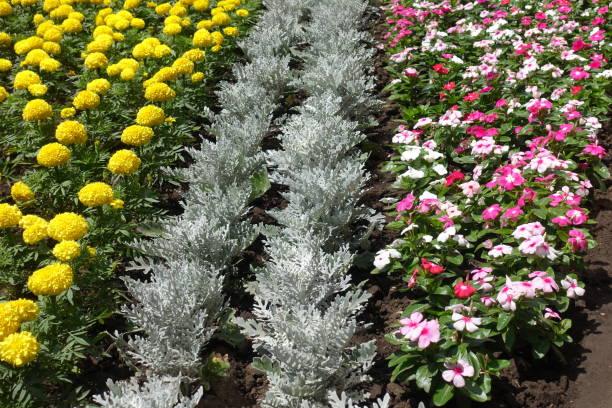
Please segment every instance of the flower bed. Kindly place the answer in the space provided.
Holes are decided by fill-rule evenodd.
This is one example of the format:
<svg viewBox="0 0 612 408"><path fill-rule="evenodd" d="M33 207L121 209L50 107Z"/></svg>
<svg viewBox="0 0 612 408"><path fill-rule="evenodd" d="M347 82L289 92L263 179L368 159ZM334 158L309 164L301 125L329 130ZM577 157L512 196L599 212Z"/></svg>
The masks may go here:
<svg viewBox="0 0 612 408"><path fill-rule="evenodd" d="M610 71L606 69L610 51L605 41L608 7L595 4L579 6L563 1L533 3L504 1L461 4L394 1L388 8L390 70L395 78L389 86L395 100L401 103L403 118L410 126L401 126L393 140L396 153L386 168L399 174L395 185L409 193L393 206L395 221L386 226L400 231L402 237L376 255L377 272L403 273L407 291L416 299L403 313L396 332L387 338L401 349L391 357L392 379L416 382L440 407L454 396L486 402L490 397L492 377L509 364L498 352L528 347L536 359L559 349L571 339L567 333L572 321L561 317L571 300L586 293L578 277L582 264L582 252L595 245L586 227L591 221L585 204L594 186L610 175L601 161L606 152L597 142L600 120L607 111Z"/></svg>
<svg viewBox="0 0 612 408"><path fill-rule="evenodd" d="M0 356L1 397L9 404L35 405L41 397L49 404L57 398L80 398L87 394L77 388L62 393L53 390L54 384L71 381L79 370L78 361L87 353L101 353L91 348L99 334L89 335L87 329L114 313L118 296L112 277L122 258L135 252L124 245L142 234L156 234L142 223L163 217L158 198L162 183L178 186L177 178L161 171L162 167L184 161L184 145L196 142L196 134L205 120L202 105L213 101L211 91L224 67L235 58L235 39L251 21L247 18L258 2L234 0L216 1L199 0L160 4L128 0L124 3L105 1L64 2L49 0L0 2L0 148L4 158L0 170L6 183L0 206L0 281L2 299L30 298L1 303ZM54 392L51 400L45 393Z"/></svg>

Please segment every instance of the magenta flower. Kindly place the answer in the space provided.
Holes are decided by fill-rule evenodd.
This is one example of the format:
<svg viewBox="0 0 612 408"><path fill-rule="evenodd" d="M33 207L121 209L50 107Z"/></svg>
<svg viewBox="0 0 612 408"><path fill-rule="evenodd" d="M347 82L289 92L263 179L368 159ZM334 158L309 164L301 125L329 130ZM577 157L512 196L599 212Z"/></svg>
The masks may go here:
<svg viewBox="0 0 612 408"><path fill-rule="evenodd" d="M518 206L514 206L507 209L504 213L501 218L505 218L509 219L513 221L517 221L519 216L524 213L522 209Z"/></svg>
<svg viewBox="0 0 612 408"><path fill-rule="evenodd" d="M559 216L555 217L550 221L560 226L566 226L570 224L571 224L571 222L567 217L563 216Z"/></svg>
<svg viewBox="0 0 612 408"><path fill-rule="evenodd" d="M568 210L566 213L566 217L571 221L573 225L580 225L584 223L588 220L588 216L586 215L585 211L580 208L575 208Z"/></svg>
<svg viewBox="0 0 612 408"><path fill-rule="evenodd" d="M495 299L491 297L481 297L481 302L487 307L489 307L496 303Z"/></svg>
<svg viewBox="0 0 612 408"><path fill-rule="evenodd" d="M570 237L568 241L572 246L572 250L575 252L583 251L587 249L587 244L586 237L582 231L576 229L572 229L568 233Z"/></svg>
<svg viewBox="0 0 612 408"><path fill-rule="evenodd" d="M413 194L411 193L410 193L396 205L396 209L398 212L405 211L412 209L415 198Z"/></svg>
<svg viewBox="0 0 612 408"><path fill-rule="evenodd" d="M551 309L551 308L546 307L545 310L544 318L549 319L555 318L560 320L561 318L559 314Z"/></svg>
<svg viewBox="0 0 612 408"><path fill-rule="evenodd" d="M460 388L465 387L465 381L464 377L472 377L474 374L474 367L470 365L467 361L463 360L459 360L455 363L444 363L446 370L442 372L442 378L446 381L450 383L452 382L455 387Z"/></svg>
<svg viewBox="0 0 612 408"><path fill-rule="evenodd" d="M502 210L501 206L498 204L493 204L484 210L482 214L483 218L483 220L492 220L497 218L501 212Z"/></svg>
<svg viewBox="0 0 612 408"><path fill-rule="evenodd" d="M598 145L594 144L595 145L589 145L585 146L583 151L582 154L587 154L602 159L606 154L606 149Z"/></svg>
<svg viewBox="0 0 612 408"><path fill-rule="evenodd" d="M583 67L573 67L569 75L572 79L577 80L585 79L590 77L590 74L586 71L585 71Z"/></svg>

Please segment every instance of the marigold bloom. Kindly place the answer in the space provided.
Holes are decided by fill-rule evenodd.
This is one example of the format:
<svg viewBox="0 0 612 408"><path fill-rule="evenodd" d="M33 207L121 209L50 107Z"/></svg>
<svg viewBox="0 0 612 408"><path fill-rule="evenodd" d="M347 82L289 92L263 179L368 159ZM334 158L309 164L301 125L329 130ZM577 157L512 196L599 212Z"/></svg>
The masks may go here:
<svg viewBox="0 0 612 408"><path fill-rule="evenodd" d="M186 51L186 52L181 56L190 60L193 62L197 62L203 60L205 57L205 52L197 48Z"/></svg>
<svg viewBox="0 0 612 408"><path fill-rule="evenodd" d="M47 231L50 237L57 241L72 240L77 240L83 237L88 231L88 225L86 220L81 216L74 213L69 212L56 215L53 219L50 220Z"/></svg>
<svg viewBox="0 0 612 408"><path fill-rule="evenodd" d="M39 66L40 62L44 59L49 57L49 56L44 50L40 49L35 49L30 51L29 51L21 64L22 65Z"/></svg>
<svg viewBox="0 0 612 408"><path fill-rule="evenodd" d="M48 223L44 219L36 215L28 214L29 215L24 215L19 221L19 227L25 229L30 227L38 223Z"/></svg>
<svg viewBox="0 0 612 408"><path fill-rule="evenodd" d="M133 173L139 169L141 161L135 153L130 150L123 149L116 152L109 160L108 165L108 169L114 174L128 175Z"/></svg>
<svg viewBox="0 0 612 408"><path fill-rule="evenodd" d="M39 66L40 69L44 71L50 72L54 72L61 67L61 63L57 60L49 57L42 60Z"/></svg>
<svg viewBox="0 0 612 408"><path fill-rule="evenodd" d="M25 243L29 245L33 245L44 239L48 238L48 223L43 220L43 222L34 224L24 229L22 234L22 238Z"/></svg>
<svg viewBox="0 0 612 408"><path fill-rule="evenodd" d="M4 87L0 86L0 103L4 102L7 98L8 98L9 94Z"/></svg>
<svg viewBox="0 0 612 408"><path fill-rule="evenodd" d="M145 94L145 98L150 101L155 102L163 102L171 99L176 96L176 92L165 83L156 83L146 88Z"/></svg>
<svg viewBox="0 0 612 408"><path fill-rule="evenodd" d="M180 57L173 62L172 67L178 74L186 74L184 75L190 74L193 72L195 65L192 61L186 58Z"/></svg>
<svg viewBox="0 0 612 408"><path fill-rule="evenodd" d="M119 199L114 199L110 204L111 208L118 210L123 208L125 203L124 202L123 200Z"/></svg>
<svg viewBox="0 0 612 408"><path fill-rule="evenodd" d="M52 251L53 256L59 260L64 262L68 262L72 260L80 255L81 251L80 245L76 241L70 240L60 242L55 245Z"/></svg>
<svg viewBox="0 0 612 408"><path fill-rule="evenodd" d="M223 34L224 34L228 36L233 37L238 35L239 31L237 27L225 27L223 30Z"/></svg>
<svg viewBox="0 0 612 408"><path fill-rule="evenodd" d="M91 92L101 95L107 93L111 86L110 82L107 79L103 78L97 78L99 79L95 79L88 83L86 89Z"/></svg>
<svg viewBox="0 0 612 408"><path fill-rule="evenodd" d="M57 295L65 291L72 285L73 279L73 273L72 269L69 265L57 262L56 262L35 271L28 279L27 285L29 290L36 295L45 295L50 296Z"/></svg>
<svg viewBox="0 0 612 408"><path fill-rule="evenodd" d="M100 103L100 99L99 95L90 91L86 90L78 93L75 97L73 101L73 105L74 105L76 109L83 110L91 109L97 107Z"/></svg>
<svg viewBox="0 0 612 408"><path fill-rule="evenodd" d="M131 80L135 77L136 73L132 68L124 68L120 73L120 78L125 81L127 81Z"/></svg>
<svg viewBox="0 0 612 408"><path fill-rule="evenodd" d="M92 69L105 68L108 63L108 59L103 53L99 52L95 52L88 55L85 59L84 64L86 68Z"/></svg>
<svg viewBox="0 0 612 408"><path fill-rule="evenodd" d="M17 226L19 222L22 217L22 214L20 210L17 206L4 203L0 204L0 228L8 228Z"/></svg>
<svg viewBox="0 0 612 408"><path fill-rule="evenodd" d="M121 137L121 141L126 144L133 146L141 146L145 145L149 143L154 133L153 129L150 127L138 125L132 125L123 130Z"/></svg>
<svg viewBox="0 0 612 408"><path fill-rule="evenodd" d="M20 202L29 201L34 199L34 194L28 185L22 182L16 182L11 188L11 196L16 202Z"/></svg>
<svg viewBox="0 0 612 408"><path fill-rule="evenodd" d="M85 127L80 122L74 121L64 121L59 124L56 129L55 134L56 139L61 143L65 145L74 144L81 144L87 142L87 132Z"/></svg>
<svg viewBox="0 0 612 408"><path fill-rule="evenodd" d="M9 364L15 367L20 367L34 360L39 352L40 346L35 337L29 331L22 331L22 332L10 334L0 344L0 360Z"/></svg>
<svg viewBox="0 0 612 408"><path fill-rule="evenodd" d="M203 80L205 76L203 72L197 72L191 75L191 81L195 83L199 82Z"/></svg>
<svg viewBox="0 0 612 408"><path fill-rule="evenodd" d="M213 38L210 32L206 29L202 28L195 32L192 43L194 46L202 48L207 47L213 44Z"/></svg>
<svg viewBox="0 0 612 408"><path fill-rule="evenodd" d="M52 107L45 101L41 99L35 99L28 102L25 107L23 111L22 116L24 120L29 121L43 120L51 116L52 112Z"/></svg>
<svg viewBox="0 0 612 408"><path fill-rule="evenodd" d="M6 59L0 58L0 72L5 72L9 71L12 67L12 63L10 60Z"/></svg>
<svg viewBox="0 0 612 408"><path fill-rule="evenodd" d="M71 156L71 151L65 146L59 143L54 142L44 145L39 151L37 155L37 162L41 165L47 167L53 167L65 164L70 160Z"/></svg>
<svg viewBox="0 0 612 408"><path fill-rule="evenodd" d="M163 33L170 36L179 34L182 30L182 26L179 24L175 23L171 23L171 24L166 25L163 30Z"/></svg>
<svg viewBox="0 0 612 408"><path fill-rule="evenodd" d="M28 86L35 84L40 84L41 82L39 75L32 71L28 70L24 70L17 73L14 78L13 85L14 89L19 90L23 90L28 88Z"/></svg>
<svg viewBox="0 0 612 408"><path fill-rule="evenodd" d="M164 123L165 118L165 114L163 109L153 105L148 105L143 107L138 111L136 119L136 123L143 126L155 126Z"/></svg>
<svg viewBox="0 0 612 408"><path fill-rule="evenodd" d="M37 305L34 301L27 299L22 298L13 301L7 302L9 306L13 309L13 312L17 318L20 322L31 321L35 319L38 315L39 309Z"/></svg>
<svg viewBox="0 0 612 408"><path fill-rule="evenodd" d="M245 9L240 9L236 10L236 15L240 17L244 18L249 16L249 11Z"/></svg>
<svg viewBox="0 0 612 408"><path fill-rule="evenodd" d="M44 96L48 90L46 86L42 84L34 84L27 87L28 91L32 96L39 97Z"/></svg>
<svg viewBox="0 0 612 408"><path fill-rule="evenodd" d="M71 107L69 108L65 108L61 110L60 115L61 117L65 119L73 117L76 113L76 109Z"/></svg>
<svg viewBox="0 0 612 408"><path fill-rule="evenodd" d="M0 304L0 342L5 338L11 334L16 332L19 328L20 324L19 316L15 312L14 308L11 306L10 302L4 302Z"/></svg>
<svg viewBox="0 0 612 408"><path fill-rule="evenodd" d="M109 204L114 198L114 194L111 186L105 183L101 182L94 182L88 184L81 189L78 193L78 197L80 202L85 205L89 207L102 206L100 205Z"/></svg>

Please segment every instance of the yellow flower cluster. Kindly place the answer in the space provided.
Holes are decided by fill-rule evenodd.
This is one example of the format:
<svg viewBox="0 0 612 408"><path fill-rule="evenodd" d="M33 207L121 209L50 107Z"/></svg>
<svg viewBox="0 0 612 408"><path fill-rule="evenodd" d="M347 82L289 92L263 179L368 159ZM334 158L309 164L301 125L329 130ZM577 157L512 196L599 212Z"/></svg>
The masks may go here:
<svg viewBox="0 0 612 408"><path fill-rule="evenodd" d="M39 352L40 346L35 337L29 331L23 331L21 332L12 334L8 336L2 341L0 343L0 360L16 367L20 367L34 360Z"/></svg>
<svg viewBox="0 0 612 408"><path fill-rule="evenodd" d="M28 185L22 182L16 182L11 188L11 195L13 199L17 202L21 202L30 201L34 199L34 194Z"/></svg>
<svg viewBox="0 0 612 408"><path fill-rule="evenodd" d="M95 183L90 183L83 187L78 193L78 197L80 202L86 206L91 207L101 206L105 204L110 204L114 198L114 194L111 186L105 183L101 182L93 182Z"/></svg>
<svg viewBox="0 0 612 408"><path fill-rule="evenodd" d="M22 216L20 209L16 206L4 203L0 204L0 228L8 228L12 227L17 226Z"/></svg>
<svg viewBox="0 0 612 408"><path fill-rule="evenodd" d="M48 236L57 241L72 240L77 240L83 237L88 231L88 223L83 217L77 214L69 212L56 215L49 223L47 230Z"/></svg>
<svg viewBox="0 0 612 408"><path fill-rule="evenodd" d="M64 121L59 124L56 128L55 132L55 136L58 141L59 142L65 145L74 144L84 144L87 140L87 132L84 125L77 121Z"/></svg>
<svg viewBox="0 0 612 408"><path fill-rule="evenodd" d="M123 149L114 153L110 159L108 163L108 169L114 174L123 175L127 175L131 174L135 172L139 169L141 162L140 158L136 154L130 150Z"/></svg>
<svg viewBox="0 0 612 408"><path fill-rule="evenodd" d="M33 360L36 356L39 350L39 346L37 341L33 335L27 331L17 332L23 322L34 320L38 316L39 310L35 302L28 299L20 299L12 301L0 303L0 361L19 367Z"/></svg>
<svg viewBox="0 0 612 408"><path fill-rule="evenodd" d="M45 144L39 151L37 155L37 162L41 165L47 167L54 167L65 164L70 160L71 156L71 151L65 146L59 143L54 143Z"/></svg>
<svg viewBox="0 0 612 408"><path fill-rule="evenodd" d="M33 272L28 279L27 285L29 290L36 295L43 295L52 296L57 295L67 290L73 284L73 273L72 269L69 265L57 262L56 262Z"/></svg>

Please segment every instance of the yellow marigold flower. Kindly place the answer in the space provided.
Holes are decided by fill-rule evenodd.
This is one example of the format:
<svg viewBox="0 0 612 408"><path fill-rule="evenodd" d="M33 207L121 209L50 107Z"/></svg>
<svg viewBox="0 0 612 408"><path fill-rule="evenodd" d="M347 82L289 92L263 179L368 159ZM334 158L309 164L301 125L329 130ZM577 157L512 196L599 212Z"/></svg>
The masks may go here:
<svg viewBox="0 0 612 408"><path fill-rule="evenodd" d="M34 84L29 86L28 87L28 92L32 95L36 97L40 97L45 95L47 91L47 87L45 85L39 84Z"/></svg>
<svg viewBox="0 0 612 408"><path fill-rule="evenodd" d="M143 107L138 111L136 119L136 123L143 126L153 126L158 125L163 123L165 119L165 114L163 109L153 105L148 105Z"/></svg>
<svg viewBox="0 0 612 408"><path fill-rule="evenodd" d="M91 69L95 69L102 68L106 67L108 63L108 59L103 53L99 52L95 52L88 55L85 59L84 64L87 68Z"/></svg>
<svg viewBox="0 0 612 408"><path fill-rule="evenodd" d="M88 231L88 225L86 220L81 216L74 213L68 212L59 214L49 221L48 230L48 235L56 241L71 240L77 240L83 237Z"/></svg>
<svg viewBox="0 0 612 408"><path fill-rule="evenodd" d="M0 304L0 342L8 336L16 332L19 328L21 323L18 316L15 312L14 308L11 306L10 302L4 302Z"/></svg>
<svg viewBox="0 0 612 408"><path fill-rule="evenodd" d="M91 257L95 257L96 253L97 255L97 250L94 248L90 246L85 247L87 248L88 253L90 256Z"/></svg>
<svg viewBox="0 0 612 408"><path fill-rule="evenodd" d="M4 204L0 204L0 228L7 228L14 227L18 225L21 218L22 218L22 214L18 207L10 204L2 203Z"/></svg>
<svg viewBox="0 0 612 408"><path fill-rule="evenodd" d="M114 194L111 186L105 183L101 182L94 182L88 184L81 189L78 193L78 197L80 202L88 207L92 207L101 206L105 204L109 204L114 198Z"/></svg>
<svg viewBox="0 0 612 408"><path fill-rule="evenodd" d="M163 33L170 36L179 34L182 30L182 26L181 25L176 23L172 23L165 26L163 30Z"/></svg>
<svg viewBox="0 0 612 408"><path fill-rule="evenodd" d="M121 18L117 20L113 25L114 28L121 31L126 29L130 27L130 21L127 19Z"/></svg>
<svg viewBox="0 0 612 408"><path fill-rule="evenodd" d="M113 32L112 28L104 25L102 25L95 28L92 34L93 39L98 39L99 36L104 35L108 35L112 40L112 36Z"/></svg>
<svg viewBox="0 0 612 408"><path fill-rule="evenodd" d="M126 68L122 70L120 74L120 78L125 81L127 81L131 80L135 77L136 73L132 68Z"/></svg>
<svg viewBox="0 0 612 408"><path fill-rule="evenodd" d="M50 29L54 27L55 27L55 23L51 20L47 20L38 25L36 32L37 36L43 37L45 32Z"/></svg>
<svg viewBox="0 0 612 408"><path fill-rule="evenodd" d="M20 219L19 223L19 227L25 229L30 227L36 224L41 223L47 224L47 221L40 217L35 215L29 214L24 216Z"/></svg>
<svg viewBox="0 0 612 408"><path fill-rule="evenodd" d="M231 37L239 35L238 34L238 28L236 27L227 27L223 29L223 34L224 34Z"/></svg>
<svg viewBox="0 0 612 408"><path fill-rule="evenodd" d="M130 68L135 71L138 71L140 64L138 61L132 58L122 58L117 64L120 68L122 70L128 68Z"/></svg>
<svg viewBox="0 0 612 408"><path fill-rule="evenodd" d="M224 12L223 12L213 15L211 19L211 20L214 26L224 26L230 23L231 19L229 15Z"/></svg>
<svg viewBox="0 0 612 408"><path fill-rule="evenodd" d="M157 7L157 3L150 1L146 3L146 7L150 8L154 8Z"/></svg>
<svg viewBox="0 0 612 408"><path fill-rule="evenodd" d="M133 146L142 146L149 143L154 133L153 129L151 127L138 125L132 125L123 130L121 137L121 141L126 144Z"/></svg>
<svg viewBox="0 0 612 408"><path fill-rule="evenodd" d="M38 13L33 16L33 23L37 26L44 22L45 21L45 17L42 14Z"/></svg>
<svg viewBox="0 0 612 408"><path fill-rule="evenodd" d="M220 45L213 45L215 46L211 47L211 51L213 52L217 52L221 50L222 48L222 46Z"/></svg>
<svg viewBox="0 0 612 408"><path fill-rule="evenodd" d="M177 75L177 70L172 67L163 67L150 79L154 80L149 83L151 84L159 82L170 81L176 79ZM148 88L149 85L144 86Z"/></svg>
<svg viewBox="0 0 612 408"><path fill-rule="evenodd" d="M47 167L53 167L65 164L70 160L71 156L71 151L65 146L59 143L50 143L43 146L39 151L37 155L37 162L41 165Z"/></svg>
<svg viewBox="0 0 612 408"><path fill-rule="evenodd" d="M200 20L196 26L197 29L203 29L210 30L213 26L212 21L210 20Z"/></svg>
<svg viewBox="0 0 612 408"><path fill-rule="evenodd" d="M22 332L10 334L0 342L0 360L15 367L20 367L34 360L39 352L40 346L35 337L29 331L22 331Z"/></svg>
<svg viewBox="0 0 612 408"><path fill-rule="evenodd" d="M9 71L12 67L12 63L10 60L6 59L0 59L0 72L5 72Z"/></svg>
<svg viewBox="0 0 612 408"><path fill-rule="evenodd" d="M205 57L205 52L200 49L197 48L186 51L181 57L186 58L193 62L197 62L203 60Z"/></svg>
<svg viewBox="0 0 612 408"><path fill-rule="evenodd" d="M240 17L244 18L249 16L249 11L245 9L240 9L236 10L236 15Z"/></svg>
<svg viewBox="0 0 612 408"><path fill-rule="evenodd" d="M159 15L161 16L162 15L168 14L172 6L170 3L164 3L157 5L155 8L155 12Z"/></svg>
<svg viewBox="0 0 612 408"><path fill-rule="evenodd" d="M17 73L15 76L13 83L13 87L17 90L21 90L26 89L31 85L36 84L40 84L41 82L39 75L32 71L28 70L24 70Z"/></svg>
<svg viewBox="0 0 612 408"><path fill-rule="evenodd" d="M134 58L141 59L142 59L155 56L155 47L151 46L147 44L140 43L135 45L132 51L132 55Z"/></svg>
<svg viewBox="0 0 612 408"><path fill-rule="evenodd" d="M76 11L75 12L71 12L68 16L68 18L77 20L81 22L83 22L85 18L84 14Z"/></svg>
<svg viewBox="0 0 612 408"><path fill-rule="evenodd" d="M176 122L176 119L173 117L168 117L165 119L165 123L172 124Z"/></svg>
<svg viewBox="0 0 612 408"><path fill-rule="evenodd" d="M60 113L60 116L65 119L73 117L76 113L76 109L71 107L67 108L63 108Z"/></svg>
<svg viewBox="0 0 612 408"><path fill-rule="evenodd" d="M32 49L41 48L45 41L41 38L36 36L32 36L25 39L21 40L14 44L14 50L16 54L21 55L25 54L32 50Z"/></svg>
<svg viewBox="0 0 612 408"><path fill-rule="evenodd" d="M29 121L43 120L51 116L52 112L52 107L45 101L41 99L35 99L28 102L25 107L23 111L22 116L24 120Z"/></svg>
<svg viewBox="0 0 612 408"><path fill-rule="evenodd" d="M11 195L14 201L21 202L30 201L34 199L34 194L28 185L22 182L16 182L11 188Z"/></svg>
<svg viewBox="0 0 612 408"><path fill-rule="evenodd" d="M69 265L57 262L37 270L28 278L27 286L29 290L36 295L44 295L51 296L60 294L66 290L72 285L73 279L73 273L72 269Z"/></svg>
<svg viewBox="0 0 612 408"><path fill-rule="evenodd" d="M135 8L139 6L141 2L140 0L125 0L123 6L124 10L125 8L126 10Z"/></svg>
<svg viewBox="0 0 612 408"><path fill-rule="evenodd" d="M64 262L68 262L72 260L80 255L81 251L80 245L76 241L70 240L60 242L55 245L52 251L53 256L57 259Z"/></svg>
<svg viewBox="0 0 612 408"><path fill-rule="evenodd" d="M78 20L73 18L67 18L62 22L61 27L64 33L77 33L82 31L83 29L81 22L81 21Z"/></svg>
<svg viewBox="0 0 612 408"><path fill-rule="evenodd" d="M61 48L60 44L48 41L43 44L43 50L49 54L54 55L59 55L61 52ZM58 65L57 67L61 66L58 61ZM44 60L40 62L42 63Z"/></svg>
<svg viewBox="0 0 612 408"><path fill-rule="evenodd" d="M75 97L73 101L73 105L74 105L76 109L81 110L91 109L97 107L100 103L100 99L99 95L90 91L86 90L78 93Z"/></svg>
<svg viewBox="0 0 612 408"><path fill-rule="evenodd" d="M202 48L212 45L213 41L213 39L211 33L206 29L202 28L195 32L192 43L194 46Z"/></svg>
<svg viewBox="0 0 612 408"><path fill-rule="evenodd" d="M8 97L9 95L8 91L4 88L5 87L0 86L0 103L4 102Z"/></svg>
<svg viewBox="0 0 612 408"><path fill-rule="evenodd" d="M146 88L145 94L145 98L150 101L155 102L162 102L170 100L176 96L176 92L165 83L156 83Z"/></svg>
<svg viewBox="0 0 612 408"><path fill-rule="evenodd" d="M196 0L193 4L193 8L198 11L202 11L208 9L209 5L209 1L207 0Z"/></svg>
<svg viewBox="0 0 612 408"><path fill-rule="evenodd" d="M85 126L79 122L75 121L64 121L59 124L56 129L55 134L55 138L61 143L65 145L74 144L81 144L87 142L87 132Z"/></svg>
<svg viewBox="0 0 612 408"><path fill-rule="evenodd" d="M35 319L38 315L39 311L37 304L33 301L28 299L21 298L13 301L7 302L9 306L13 309L13 313L16 315L17 319L21 322L31 321Z"/></svg>
<svg viewBox="0 0 612 408"><path fill-rule="evenodd" d="M57 70L61 65L61 63L57 60L53 58L44 58L40 63L39 68L44 71L53 72Z"/></svg>
<svg viewBox="0 0 612 408"><path fill-rule="evenodd" d="M28 52L24 60L21 64L22 66L26 65L35 66L39 66L41 61L46 58L49 58L49 56L44 50L40 49L35 49Z"/></svg>
<svg viewBox="0 0 612 408"><path fill-rule="evenodd" d="M0 46L10 46L10 45L12 42L11 36L8 33L4 32L0 32Z"/></svg>
<svg viewBox="0 0 612 408"><path fill-rule="evenodd" d="M190 74L193 72L195 65L193 62L186 58L179 57L173 62L172 66L173 70L174 68L178 74L186 74L184 75Z"/></svg>
<svg viewBox="0 0 612 408"><path fill-rule="evenodd" d="M142 29L144 28L146 24L144 20L139 18L135 18L130 21L131 28L132 27L138 29Z"/></svg>
<svg viewBox="0 0 612 408"><path fill-rule="evenodd" d="M181 20L180 25L184 28L191 26L192 22L190 18L188 17L186 17Z"/></svg>
<svg viewBox="0 0 612 408"><path fill-rule="evenodd" d="M10 334L5 339L0 342L0 360L15 367L20 367L34 360L39 352L40 346L35 337L29 331L22 331L22 332Z"/></svg>
<svg viewBox="0 0 612 408"><path fill-rule="evenodd" d="M36 223L24 229L22 234L22 238L25 243L29 245L33 245L42 240L48 238L47 227L48 229L48 223L43 219L42 222Z"/></svg>
<svg viewBox="0 0 612 408"><path fill-rule="evenodd" d="M103 78L97 78L99 79L95 79L88 83L86 89L91 92L93 92L99 95L103 95L103 94L107 93L111 86L110 82L107 79Z"/></svg>
<svg viewBox="0 0 612 408"><path fill-rule="evenodd" d="M154 57L157 58L161 58L165 56L170 54L172 51L170 47L164 44L157 46L154 49Z"/></svg>
<svg viewBox="0 0 612 408"><path fill-rule="evenodd" d="M181 17L187 15L188 11L184 6L179 3L177 3L170 9L169 13L170 15L181 16Z"/></svg>
<svg viewBox="0 0 612 408"><path fill-rule="evenodd" d="M12 14L12 8L10 4L6 2L0 2L0 17L3 17L8 16Z"/></svg>
<svg viewBox="0 0 612 408"><path fill-rule="evenodd" d="M45 31L43 38L46 41L55 42L59 42L63 39L63 34L61 30L57 28L53 27Z"/></svg>
<svg viewBox="0 0 612 408"><path fill-rule="evenodd" d="M139 169L141 162L140 158L136 154L130 150L123 149L118 151L113 154L109 160L108 165L108 169L114 174L127 175L131 174L135 172Z"/></svg>
<svg viewBox="0 0 612 408"><path fill-rule="evenodd" d="M115 76L121 73L122 71L121 67L117 64L111 64L113 65L109 65L106 69L106 72L109 77Z"/></svg>
<svg viewBox="0 0 612 408"><path fill-rule="evenodd" d="M214 44L217 45L222 45L224 41L224 37L222 33L218 31L215 31L211 33L211 36Z"/></svg>
<svg viewBox="0 0 612 408"><path fill-rule="evenodd" d="M164 19L164 25L165 25L174 24L172 23L180 24L181 20L181 17L173 15L171 16L169 16Z"/></svg>
<svg viewBox="0 0 612 408"><path fill-rule="evenodd" d="M203 72L197 72L193 74L192 73L191 80L194 84L203 80L205 76Z"/></svg>
<svg viewBox="0 0 612 408"><path fill-rule="evenodd" d="M111 208L115 209L116 210L122 209L124 206L124 201L120 199L114 199L110 204Z"/></svg>

